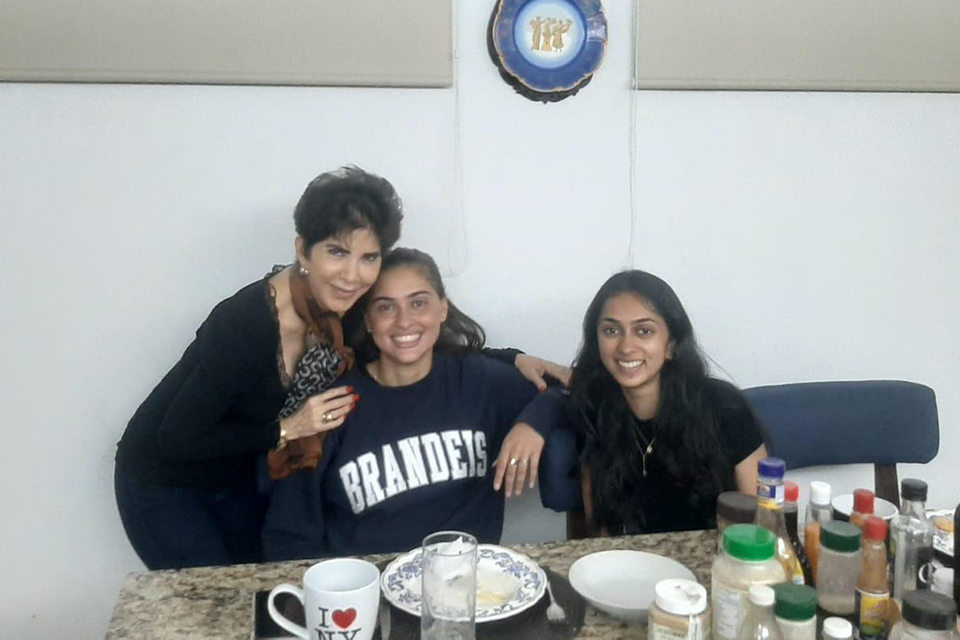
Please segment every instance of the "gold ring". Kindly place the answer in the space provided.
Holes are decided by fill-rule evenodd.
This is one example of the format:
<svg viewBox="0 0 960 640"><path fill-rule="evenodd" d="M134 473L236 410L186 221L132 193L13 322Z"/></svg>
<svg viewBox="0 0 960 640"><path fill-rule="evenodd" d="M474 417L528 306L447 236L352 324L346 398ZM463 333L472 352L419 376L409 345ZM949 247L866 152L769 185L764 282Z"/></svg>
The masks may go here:
<svg viewBox="0 0 960 640"><path fill-rule="evenodd" d="M322 415L322 419L324 423L329 422L333 420L333 416L330 412L326 412Z"/></svg>
<svg viewBox="0 0 960 640"><path fill-rule="evenodd" d="M510 459L509 464L511 466L516 466L518 462L517 458L514 457Z"/></svg>

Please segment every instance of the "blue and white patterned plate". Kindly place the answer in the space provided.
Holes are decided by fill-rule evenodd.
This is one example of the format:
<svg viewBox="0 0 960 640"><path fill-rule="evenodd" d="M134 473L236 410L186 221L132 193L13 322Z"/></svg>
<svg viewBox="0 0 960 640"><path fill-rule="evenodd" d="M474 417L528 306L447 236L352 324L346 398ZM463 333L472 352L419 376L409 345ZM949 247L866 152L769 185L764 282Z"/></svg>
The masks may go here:
<svg viewBox="0 0 960 640"><path fill-rule="evenodd" d="M476 613L476 622L481 623L510 617L533 606L544 595L546 580L543 570L528 556L500 546L483 544L478 546L478 583L481 589L486 576L494 576L499 583L506 581L512 582L513 597L505 602L492 606L482 606L478 603ZM391 562L381 575L381 590L387 600L395 607L416 616L421 615L421 589L422 551L418 548L400 556Z"/></svg>

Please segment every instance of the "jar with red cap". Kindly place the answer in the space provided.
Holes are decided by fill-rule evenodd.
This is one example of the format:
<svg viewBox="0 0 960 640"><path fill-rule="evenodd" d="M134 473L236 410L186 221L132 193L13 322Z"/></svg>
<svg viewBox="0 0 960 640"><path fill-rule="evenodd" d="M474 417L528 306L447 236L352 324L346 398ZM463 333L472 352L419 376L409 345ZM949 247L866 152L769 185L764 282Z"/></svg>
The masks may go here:
<svg viewBox="0 0 960 640"><path fill-rule="evenodd" d="M875 495L872 491L865 489L856 489L853 494L853 508L849 520L850 523L858 527L862 528L865 521L870 517L874 515L875 505Z"/></svg>
<svg viewBox="0 0 960 640"><path fill-rule="evenodd" d="M792 545L803 573L804 585L814 585L812 566L804 546L799 537L798 518L798 504L800 496L800 487L795 481L784 481L785 497L783 511L787 534Z"/></svg>
<svg viewBox="0 0 960 640"><path fill-rule="evenodd" d="M856 591L856 608L857 624L861 640L885 637L887 633L888 609L890 601L887 554L885 542L887 535L887 523L879 517L871 516L864 522L861 550L861 569Z"/></svg>

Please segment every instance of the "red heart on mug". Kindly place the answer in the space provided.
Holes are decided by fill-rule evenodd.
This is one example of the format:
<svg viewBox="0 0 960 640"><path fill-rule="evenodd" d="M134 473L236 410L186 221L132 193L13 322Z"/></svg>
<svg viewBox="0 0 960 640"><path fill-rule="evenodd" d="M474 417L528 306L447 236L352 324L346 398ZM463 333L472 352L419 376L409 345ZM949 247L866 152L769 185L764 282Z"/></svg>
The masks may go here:
<svg viewBox="0 0 960 640"><path fill-rule="evenodd" d="M345 610L335 610L332 614L332 619L334 623L342 629L348 628L354 621L357 615L357 612L353 607Z"/></svg>

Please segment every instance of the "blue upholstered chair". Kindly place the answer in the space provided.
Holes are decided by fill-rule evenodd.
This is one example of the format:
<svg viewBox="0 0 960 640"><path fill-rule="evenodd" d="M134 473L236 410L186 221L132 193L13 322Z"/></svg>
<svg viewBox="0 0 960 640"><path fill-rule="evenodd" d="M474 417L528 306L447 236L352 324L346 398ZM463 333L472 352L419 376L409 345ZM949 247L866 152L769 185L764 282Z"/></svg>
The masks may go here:
<svg viewBox="0 0 960 640"><path fill-rule="evenodd" d="M767 428L771 452L786 461L788 470L813 466L864 463L875 464L875 494L899 506L899 486L896 463L927 463L936 456L939 446L939 425L936 398L932 389L924 385L901 381L853 381L800 383L747 388L745 394L759 419Z"/></svg>
<svg viewBox="0 0 960 640"><path fill-rule="evenodd" d="M758 387L745 390L745 395L767 431L771 453L785 459L788 470L821 465L868 463L875 465L875 493L899 506L899 486L896 463L926 463L934 458L939 448L939 427L936 400L933 390L923 385L900 381L857 381L800 383ZM540 489L543 506L568 513L568 536L573 537L582 530L582 499L576 474L577 458L575 434L568 429L555 429L550 435L542 456L540 470Z"/></svg>

